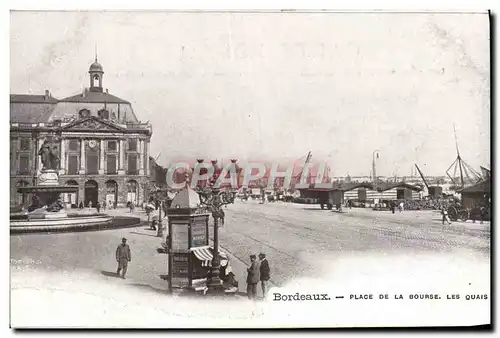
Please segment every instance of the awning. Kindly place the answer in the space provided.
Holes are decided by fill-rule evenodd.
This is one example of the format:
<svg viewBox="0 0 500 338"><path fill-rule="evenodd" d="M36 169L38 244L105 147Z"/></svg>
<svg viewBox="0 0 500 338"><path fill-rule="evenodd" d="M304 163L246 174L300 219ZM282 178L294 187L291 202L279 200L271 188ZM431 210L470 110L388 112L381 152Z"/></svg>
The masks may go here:
<svg viewBox="0 0 500 338"><path fill-rule="evenodd" d="M209 246L203 246L205 247L200 247L192 248L190 249L200 261L208 261L212 260L213 256Z"/></svg>
<svg viewBox="0 0 500 338"><path fill-rule="evenodd" d="M190 251L194 253L197 258L202 262L202 266L211 266L211 262L213 258L213 248L208 246L202 246L204 247L199 247L191 248ZM220 261L221 266L226 266L228 261L227 254L224 252L220 251L219 253L220 259L221 257L221 263Z"/></svg>

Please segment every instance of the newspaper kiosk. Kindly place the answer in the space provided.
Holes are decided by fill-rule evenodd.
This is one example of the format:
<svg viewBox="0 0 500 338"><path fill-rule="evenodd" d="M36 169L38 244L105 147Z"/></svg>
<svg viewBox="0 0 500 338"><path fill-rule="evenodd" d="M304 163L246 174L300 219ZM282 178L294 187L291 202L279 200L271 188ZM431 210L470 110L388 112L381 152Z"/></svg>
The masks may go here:
<svg viewBox="0 0 500 338"><path fill-rule="evenodd" d="M194 291L205 292L207 291L206 283L208 274L213 256L213 248L209 246L209 220L210 214L208 210L200 206L200 200L198 194L188 186L178 193L172 201L171 206L168 210L168 233L166 246L166 252L168 252L168 273L169 289L186 289ZM231 270L227 253L220 252L221 272L221 276L229 274Z"/></svg>

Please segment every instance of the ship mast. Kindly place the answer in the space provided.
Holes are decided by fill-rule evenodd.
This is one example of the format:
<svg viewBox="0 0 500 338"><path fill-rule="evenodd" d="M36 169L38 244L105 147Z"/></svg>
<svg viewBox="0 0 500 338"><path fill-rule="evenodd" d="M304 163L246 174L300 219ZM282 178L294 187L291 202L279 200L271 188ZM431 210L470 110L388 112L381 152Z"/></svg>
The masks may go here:
<svg viewBox="0 0 500 338"><path fill-rule="evenodd" d="M457 156L456 160L454 161L446 171L446 173L452 181L454 185L457 185L456 179L457 169L459 170L460 174L460 188L462 189L465 187L466 181L464 178L464 174L468 182L477 182L481 181L481 176L470 166L462 159L460 153L458 145L458 140L456 131L455 124L453 124L454 130L454 134L456 146ZM450 169L454 168L453 173L453 178L450 174Z"/></svg>

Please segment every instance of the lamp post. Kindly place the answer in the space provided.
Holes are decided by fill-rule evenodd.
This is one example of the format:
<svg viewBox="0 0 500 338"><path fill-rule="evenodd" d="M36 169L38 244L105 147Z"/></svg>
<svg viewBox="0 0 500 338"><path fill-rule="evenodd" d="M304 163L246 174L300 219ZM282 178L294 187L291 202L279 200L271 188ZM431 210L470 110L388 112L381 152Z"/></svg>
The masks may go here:
<svg viewBox="0 0 500 338"><path fill-rule="evenodd" d="M225 191L221 191L215 184L219 173L214 173L214 174L208 186L204 188L198 187L196 190L200 197L200 201L202 205L208 208L212 215L214 222L214 232L213 239L214 237L213 256L211 266L207 281L208 292L215 293L220 292L222 289L220 277L219 243L218 228L219 220L223 214L222 207L225 205L234 203L235 195L236 194Z"/></svg>
<svg viewBox="0 0 500 338"><path fill-rule="evenodd" d="M164 230L163 227L162 207L164 200L163 196L164 190L160 188L156 188L154 192L155 197L155 201L159 201L158 218L158 222L157 237L163 237Z"/></svg>
<svg viewBox="0 0 500 338"><path fill-rule="evenodd" d="M376 159L377 158L378 160L379 156L379 150L377 149L375 150L374 150L372 155L373 160L372 165L372 172L374 185L378 184L377 183L376 165ZM376 158L375 159L375 154L376 156Z"/></svg>

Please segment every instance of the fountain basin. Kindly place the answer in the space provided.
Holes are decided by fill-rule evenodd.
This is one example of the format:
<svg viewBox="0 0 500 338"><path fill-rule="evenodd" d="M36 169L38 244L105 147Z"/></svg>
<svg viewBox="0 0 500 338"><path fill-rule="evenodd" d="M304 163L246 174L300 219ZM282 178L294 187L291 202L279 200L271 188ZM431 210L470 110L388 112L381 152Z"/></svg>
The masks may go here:
<svg viewBox="0 0 500 338"><path fill-rule="evenodd" d="M26 210L11 209L10 222L10 230L11 234L22 233L43 232L84 231L136 226L140 226L140 219L132 217L112 217L105 214L94 213L90 214L68 213L64 207L61 198L61 193L74 193L78 191L78 187L74 186L60 186L58 182L58 175L57 170L50 169L46 170L44 168L38 177L38 185L18 187L17 191L23 194L33 194L31 203Z"/></svg>
<svg viewBox="0 0 500 338"><path fill-rule="evenodd" d="M43 232L47 233L58 232L95 231L140 226L140 219L133 217L113 217L103 214L98 215L71 215L67 218L55 219L10 220L10 234L31 233L38 233Z"/></svg>
<svg viewBox="0 0 500 338"><path fill-rule="evenodd" d="M53 185L49 186L26 186L18 187L17 190L20 193L74 193L78 191L78 187L76 186L64 186Z"/></svg>

